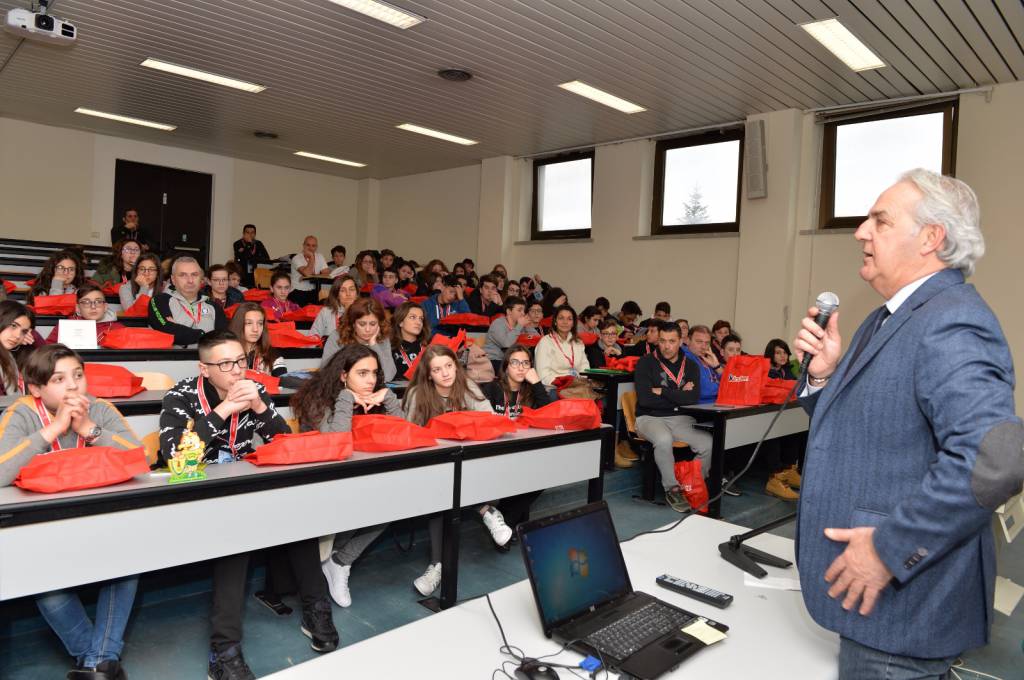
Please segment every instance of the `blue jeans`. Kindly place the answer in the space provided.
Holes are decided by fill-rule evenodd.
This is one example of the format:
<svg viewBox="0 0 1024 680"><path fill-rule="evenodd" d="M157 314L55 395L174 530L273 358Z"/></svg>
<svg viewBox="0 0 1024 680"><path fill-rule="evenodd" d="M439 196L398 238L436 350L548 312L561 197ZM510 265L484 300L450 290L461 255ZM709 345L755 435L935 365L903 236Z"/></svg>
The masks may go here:
<svg viewBox="0 0 1024 680"><path fill-rule="evenodd" d="M93 668L106 660L119 660L124 644L123 636L132 609L138 582L137 575L102 583L97 601L95 623L90 620L78 595L74 590L56 591L37 596L36 601L43 617L63 643L69 653L82 667Z"/></svg>
<svg viewBox="0 0 1024 680"><path fill-rule="evenodd" d="M839 680L946 680L950 677L949 670L956 657L941 659L925 659L891 654L862 645L847 638L841 636L839 655Z"/></svg>

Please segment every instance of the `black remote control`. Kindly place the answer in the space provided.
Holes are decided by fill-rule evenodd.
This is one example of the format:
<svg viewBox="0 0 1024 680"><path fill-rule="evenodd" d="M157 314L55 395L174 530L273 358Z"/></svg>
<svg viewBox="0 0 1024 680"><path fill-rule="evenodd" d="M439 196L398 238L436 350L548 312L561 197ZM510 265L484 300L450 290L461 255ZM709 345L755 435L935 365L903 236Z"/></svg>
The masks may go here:
<svg viewBox="0 0 1024 680"><path fill-rule="evenodd" d="M733 596L670 575L665 574L656 578L657 585L693 598L719 608L725 608L733 602Z"/></svg>

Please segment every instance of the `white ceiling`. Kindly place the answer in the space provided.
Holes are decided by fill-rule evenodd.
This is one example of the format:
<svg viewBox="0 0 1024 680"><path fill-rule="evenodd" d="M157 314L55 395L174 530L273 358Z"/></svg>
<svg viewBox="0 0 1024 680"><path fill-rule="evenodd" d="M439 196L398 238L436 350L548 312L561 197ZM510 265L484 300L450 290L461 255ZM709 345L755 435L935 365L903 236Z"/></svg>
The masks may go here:
<svg viewBox="0 0 1024 680"><path fill-rule="evenodd" d="M69 50L0 36L0 115L172 145L355 178L395 176L448 168L503 154L519 155L734 121L756 112L834 105L953 90L1020 79L1024 71L1024 7L1019 0L453 0L393 0L429 20L407 31L396 29L323 0L55 0L51 13L76 23L81 37ZM797 23L837 16L888 64L877 71L853 73L797 27ZM264 93L250 94L139 67L147 56L267 85ZM628 116L561 90L555 85L577 78L647 107L648 111ZM179 129L168 134L72 113L79 106L175 124ZM466 148L399 130L394 126L408 121L481 141ZM300 149L367 163L366 169L348 168L290 155ZM435 71L448 67L468 68L476 76L466 84L441 81ZM253 138L254 129L279 133L274 142ZM2 12L29 3L0 0Z"/></svg>

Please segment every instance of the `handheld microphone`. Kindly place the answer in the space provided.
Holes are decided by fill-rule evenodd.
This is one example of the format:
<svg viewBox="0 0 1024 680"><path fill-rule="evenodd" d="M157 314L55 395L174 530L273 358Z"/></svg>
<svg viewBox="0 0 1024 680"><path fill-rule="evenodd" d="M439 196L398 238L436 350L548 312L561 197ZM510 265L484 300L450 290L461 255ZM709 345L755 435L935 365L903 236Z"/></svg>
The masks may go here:
<svg viewBox="0 0 1024 680"><path fill-rule="evenodd" d="M839 307L839 298L835 293L826 291L819 294L816 300L815 305L819 311L818 315L814 320L819 327L825 328L831 315ZM814 355L806 352L800 367L800 375L805 374Z"/></svg>

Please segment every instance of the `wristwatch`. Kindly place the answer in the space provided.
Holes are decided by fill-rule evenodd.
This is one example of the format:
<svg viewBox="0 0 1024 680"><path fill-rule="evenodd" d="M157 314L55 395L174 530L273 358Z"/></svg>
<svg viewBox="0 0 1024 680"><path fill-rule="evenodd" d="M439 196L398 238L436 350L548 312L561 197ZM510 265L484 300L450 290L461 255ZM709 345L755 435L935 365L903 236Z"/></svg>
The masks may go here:
<svg viewBox="0 0 1024 680"><path fill-rule="evenodd" d="M100 437L102 433L102 429L98 425L94 425L94 427L90 430L88 434L83 437L84 442L87 444L91 444Z"/></svg>

